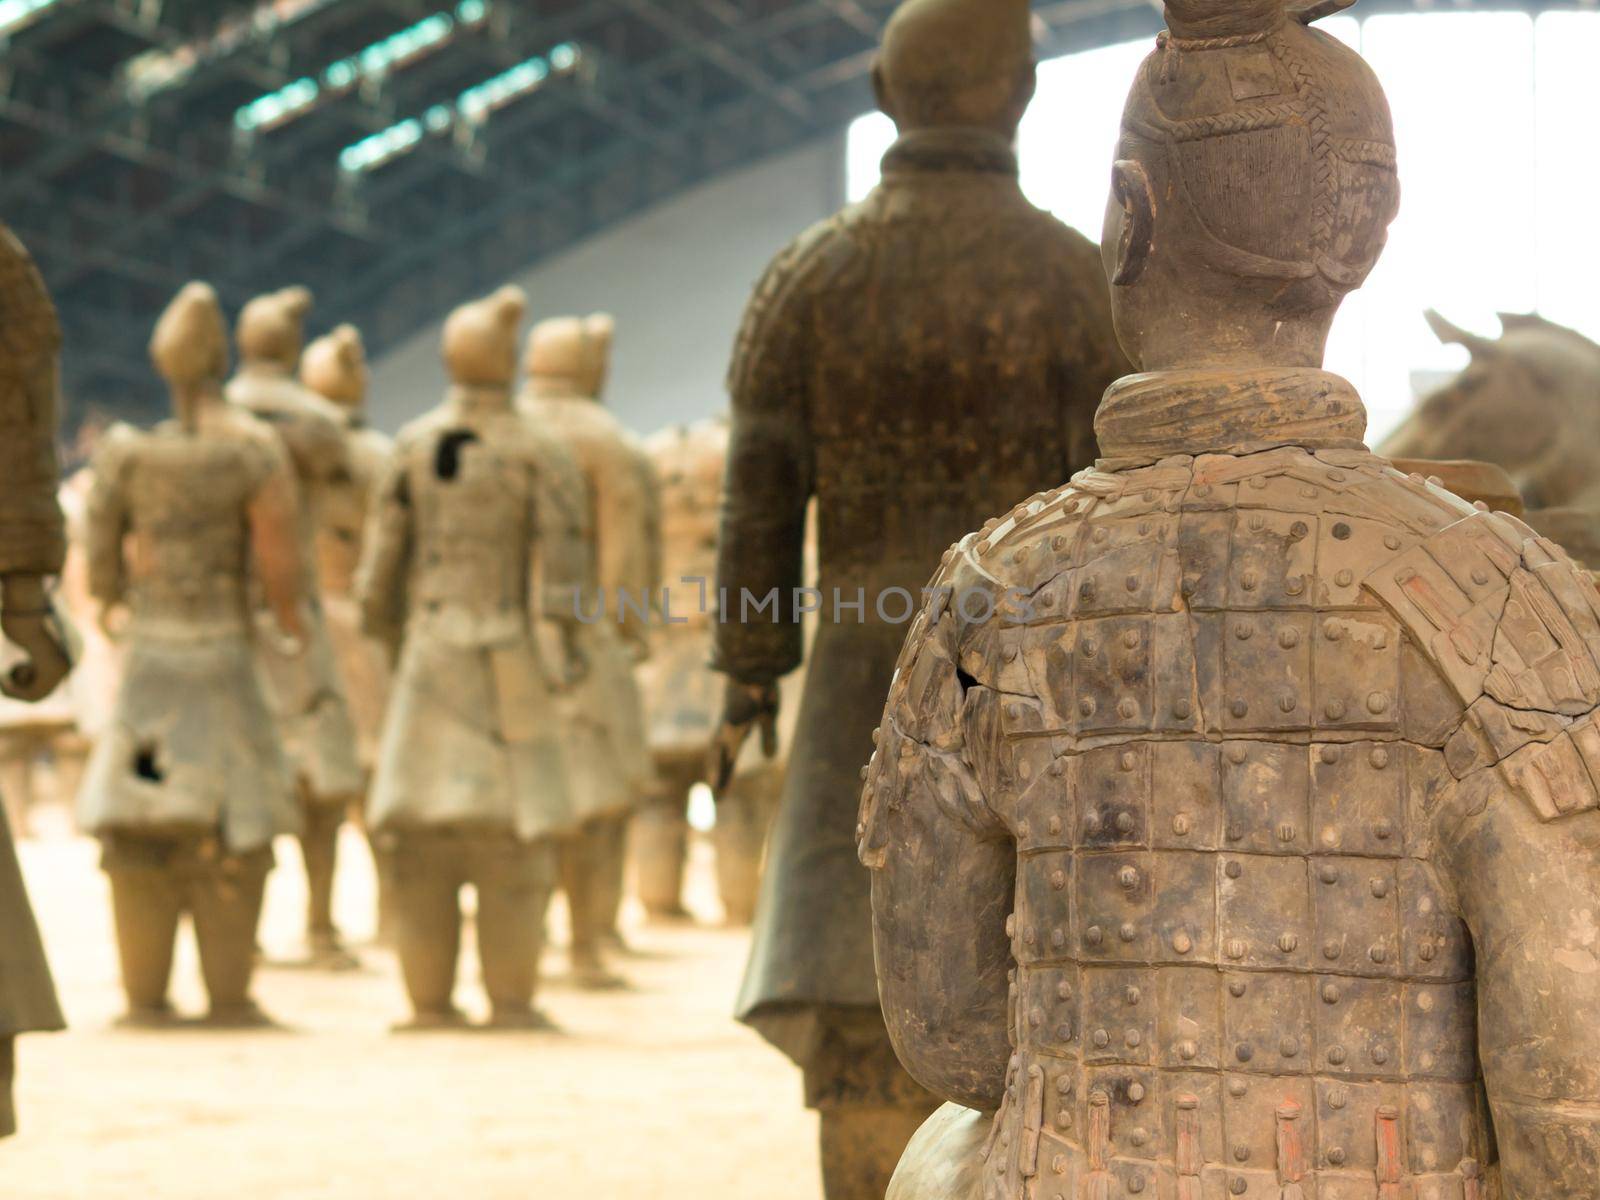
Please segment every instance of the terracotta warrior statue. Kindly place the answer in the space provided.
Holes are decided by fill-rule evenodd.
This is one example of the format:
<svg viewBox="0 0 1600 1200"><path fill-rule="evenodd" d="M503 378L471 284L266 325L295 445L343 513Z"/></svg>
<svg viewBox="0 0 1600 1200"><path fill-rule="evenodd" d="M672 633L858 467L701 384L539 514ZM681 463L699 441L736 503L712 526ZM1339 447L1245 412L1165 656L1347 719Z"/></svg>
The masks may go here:
<svg viewBox="0 0 1600 1200"><path fill-rule="evenodd" d="M563 515L545 504L547 447L513 402L517 332L527 302L519 289L508 288L456 310L445 324L442 351L452 385L442 404L404 429L374 497L357 585L366 634L401 648L368 804L368 822L391 864L398 949L417 1028L450 1027L463 1021L453 999L462 921L458 892L470 884L477 894L476 935L493 1028L528 1029L548 1024L533 1008L545 911L556 877L556 840L573 826L556 692L574 676L572 593L577 577L576 552ZM540 636L553 625L563 636Z"/></svg>
<svg viewBox="0 0 1600 1200"><path fill-rule="evenodd" d="M305 288L293 287L254 298L241 311L234 333L241 362L226 389L227 398L274 427L285 443L298 483L301 553L308 566L307 644L303 653L289 659L277 652L278 642L264 637L257 647L284 743L295 767L303 817L301 843L308 883L307 938L311 964L340 970L357 964L343 947L333 920L332 907L338 833L348 807L359 796L363 783L356 730L321 606L316 537L328 494L351 477L344 412L295 379L304 339L303 325L312 297Z"/></svg>
<svg viewBox="0 0 1600 1200"><path fill-rule="evenodd" d="M1461 375L1424 399L1414 414L1382 447L1385 454L1419 458L1474 458L1497 463L1511 474L1526 503L1528 523L1590 566L1600 568L1600 401L1600 346L1575 331L1533 315L1502 314L1503 336L1497 340L1473 334L1430 311L1427 319L1443 342L1464 345L1472 354L1471 364Z"/></svg>
<svg viewBox="0 0 1600 1200"><path fill-rule="evenodd" d="M91 755L79 801L79 826L103 842L130 1024L161 1024L172 1020L168 991L176 934L185 913L193 922L213 1023L256 1024L265 1021L249 997L258 923L274 836L299 829L292 775L256 671L257 644L268 637L285 659L304 652L306 624L293 471L272 428L222 398L227 359L226 327L214 291L204 283L190 283L178 294L158 321L150 346L152 360L171 391L176 416L147 432L118 427L103 437L95 456L87 519L89 585L107 626L125 609L123 673L113 716ZM262 626L252 616L256 592L273 619Z"/></svg>
<svg viewBox="0 0 1600 1200"><path fill-rule="evenodd" d="M715 727L721 690L710 664L716 607L711 588L715 576L717 532L729 434L728 420L721 417L661 430L645 446L654 465L661 507L663 612L651 627L651 659L639 669L648 721L648 739L655 767L655 785L632 826L634 877L639 899L656 919L686 919L682 898L689 829L686 810L692 787L706 781L706 745ZM713 841L719 895L728 925L748 925L753 918L766 839L781 791L787 762L781 754L768 759L753 742L745 747L717 801ZM779 743L786 747L795 721L796 705L780 703ZM804 671L793 672L782 681L782 700L798 700Z"/></svg>
<svg viewBox="0 0 1600 1200"><path fill-rule="evenodd" d="M359 761L364 778L370 780L389 693L391 649L362 634L354 584L372 494L393 449L391 438L365 424L369 374L362 336L354 326L342 325L307 346L300 362L300 383L339 408L344 422L345 466L326 481L320 491L315 546L324 618L356 730ZM393 935L388 865L376 852L379 897L378 940L388 942Z"/></svg>
<svg viewBox="0 0 1600 1200"><path fill-rule="evenodd" d="M579 532L588 549L584 585L564 600L569 613L582 613L577 645L587 668L584 678L562 702L568 752L568 774L580 829L561 846L561 882L571 913L570 955L573 977L583 987L610 987L622 983L604 963L602 944L615 930L621 896L626 825L649 785L650 769L642 705L632 666L647 655L651 599L659 574L659 522L652 469L638 440L601 404L614 332L612 317L601 314L585 318L563 317L540 322L530 335L523 363L526 381L518 402L522 414L576 466L582 489L574 498Z"/></svg>
<svg viewBox="0 0 1600 1200"><path fill-rule="evenodd" d="M70 666L63 635L48 604L45 580L60 571L66 547L62 519L56 500L58 466L55 451L61 335L56 310L30 255L9 230L0 224L0 391L0 632L7 657L0 664L0 693L21 701L37 701L49 695L66 676ZM8 826L0 819L0 996L0 1139L16 1132L13 1093L16 1038L23 1033L60 1030L64 1023Z"/></svg>
<svg viewBox="0 0 1600 1200"><path fill-rule="evenodd" d="M1364 447L1365 410L1350 384L1319 369L1334 310L1374 266L1400 198L1389 110L1376 78L1356 53L1309 24L1340 5L1260 0L1167 0L1167 31L1137 74L1124 116L1103 248L1120 339L1143 371L1112 386L1097 415L1102 462L1053 490L1033 494L949 550L903 650L863 794L860 855L870 868L882 1007L902 1062L950 1102L911 1143L890 1197L1266 1197L1272 1200L1545 1200L1592 1195L1600 1159L1600 983L1592 914L1600 905L1600 596L1562 551L1524 525L1396 470Z"/></svg>
<svg viewBox="0 0 1600 1200"><path fill-rule="evenodd" d="M821 609L783 797L777 817L738 1014L802 1067L807 1104L820 1110L823 1182L830 1198L881 1197L904 1142L936 1101L897 1065L879 1012L869 920L868 878L855 862L852 839L861 764L918 596L947 544L983 517L1093 461L1092 407L1122 368L1093 245L1026 201L1018 185L1014 133L1035 88L1029 10L1025 0L907 0L891 19L874 74L880 107L896 120L901 136L885 157L883 181L866 200L804 234L774 262L751 302L731 367L732 431L719 553L716 663L729 678L719 755L726 765L746 731L772 721L777 682L802 660L803 608ZM819 537L817 595L802 592L806 511L814 496Z"/></svg>

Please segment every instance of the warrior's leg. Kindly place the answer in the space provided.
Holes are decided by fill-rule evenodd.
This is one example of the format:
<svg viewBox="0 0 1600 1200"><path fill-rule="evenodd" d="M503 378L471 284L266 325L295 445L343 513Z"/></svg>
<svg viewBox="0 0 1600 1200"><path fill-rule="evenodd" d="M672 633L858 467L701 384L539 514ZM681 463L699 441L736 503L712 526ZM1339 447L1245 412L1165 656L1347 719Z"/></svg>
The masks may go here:
<svg viewBox="0 0 1600 1200"><path fill-rule="evenodd" d="M256 957L255 947L267 876L273 863L270 848L245 855L224 857L220 862L203 864L196 870L190 890L190 910L199 953L200 964L209 999L211 1022L222 1024L251 1025L268 1023L249 995Z"/></svg>
<svg viewBox="0 0 1600 1200"><path fill-rule="evenodd" d="M651 918L659 920L681 919L689 915L682 899L689 830L687 815L688 793L702 774L697 765L685 761L662 764L650 796L632 820L632 855L638 896Z"/></svg>
<svg viewBox="0 0 1600 1200"><path fill-rule="evenodd" d="M34 783L34 744L32 738L18 734L0 734L0 798L3 802L14 840L20 841L28 837L29 815L36 799Z"/></svg>
<svg viewBox="0 0 1600 1200"><path fill-rule="evenodd" d="M167 995L182 904L181 884L170 861L177 848L171 840L115 835L107 839L102 863L109 880L122 979L128 1002L127 1023L161 1023L170 1019L171 1011Z"/></svg>
<svg viewBox="0 0 1600 1200"><path fill-rule="evenodd" d="M13 1092L15 1069L15 1037L11 1035L0 1035L0 1139L14 1135L17 1127Z"/></svg>
<svg viewBox="0 0 1600 1200"><path fill-rule="evenodd" d="M758 894L766 840L784 777L783 769L764 767L734 780L718 802L713 838L719 892L728 925L743 926L752 923Z"/></svg>
<svg viewBox="0 0 1600 1200"><path fill-rule="evenodd" d="M394 860L393 837L367 829L368 841L374 864L377 908L375 941L382 946L393 948L397 942L398 920L395 907Z"/></svg>
<svg viewBox="0 0 1600 1200"><path fill-rule="evenodd" d="M908 1076L895 1056L879 1011L867 1008L830 1010L821 1016L819 1045L804 1074L808 1105L819 1110L821 1164L825 1200L882 1200L909 1140L940 1102Z"/></svg>
<svg viewBox="0 0 1600 1200"><path fill-rule="evenodd" d="M414 1013L413 1027L424 1028L459 1023L460 1015L452 1002L461 934L459 848L438 834L409 833L402 836L395 852L394 895L399 955L403 976Z"/></svg>
<svg viewBox="0 0 1600 1200"><path fill-rule="evenodd" d="M550 1023L533 1008L544 937L544 916L556 879L556 849L550 838L527 844L508 834L503 843L485 847L473 873L478 901L476 929L484 987L491 1004L491 1025L502 1028L548 1028Z"/></svg>
<svg viewBox="0 0 1600 1200"><path fill-rule="evenodd" d="M604 846L603 820L587 822L578 832L561 839L558 853L560 881L567 898L570 916L570 941L569 956L574 982L585 988L604 989L622 986L624 981L605 967L601 942L599 890L600 864Z"/></svg>
<svg viewBox="0 0 1600 1200"><path fill-rule="evenodd" d="M51 745L53 764L53 792L55 802L70 811L73 807L85 773L89 754L92 748L92 741L80 732L73 731L56 736Z"/></svg>
<svg viewBox="0 0 1600 1200"><path fill-rule="evenodd" d="M345 798L331 798L312 794L302 780L300 792L304 826L300 838L308 886L307 936L312 957L316 964L338 969L359 965L343 947L333 919L332 910L338 839L346 808Z"/></svg>
<svg viewBox="0 0 1600 1200"><path fill-rule="evenodd" d="M619 926L624 887L628 827L634 814L631 810L603 819L599 835L603 841L599 849L600 858L597 868L596 922L601 944L621 948L623 944Z"/></svg>

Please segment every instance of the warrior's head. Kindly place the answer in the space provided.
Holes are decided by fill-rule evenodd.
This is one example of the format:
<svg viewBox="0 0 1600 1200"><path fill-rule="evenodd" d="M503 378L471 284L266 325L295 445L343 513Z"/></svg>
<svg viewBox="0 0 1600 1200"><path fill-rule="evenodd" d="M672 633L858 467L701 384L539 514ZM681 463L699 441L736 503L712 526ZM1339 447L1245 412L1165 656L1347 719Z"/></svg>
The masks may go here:
<svg viewBox="0 0 1600 1200"><path fill-rule="evenodd" d="M301 354L304 342L304 321L312 306L314 296L306 287L294 286L254 298L246 304L239 316L235 331L236 344L241 359L247 362L267 363L293 370Z"/></svg>
<svg viewBox="0 0 1600 1200"><path fill-rule="evenodd" d="M527 306L526 294L516 285L507 285L488 296L461 306L451 313L444 326L441 348L445 365L451 381L461 386L509 389L516 375L517 334Z"/></svg>
<svg viewBox="0 0 1600 1200"><path fill-rule="evenodd" d="M347 409L358 412L364 407L368 386L368 369L362 336L356 326L344 324L308 345L300 361L300 379L305 386Z"/></svg>
<svg viewBox="0 0 1600 1200"><path fill-rule="evenodd" d="M1118 335L1132 358L1148 370L1179 366L1236 365L1319 366L1334 313L1344 296L1364 282L1381 252L1400 200L1391 117L1381 86L1360 55L1308 23L1354 0L1167 0L1167 30L1139 70L1125 109L1102 248L1112 289Z"/></svg>
<svg viewBox="0 0 1600 1200"><path fill-rule="evenodd" d="M228 351L226 324L216 292L207 282L190 282L182 288L158 319L149 346L150 357L156 370L175 392L218 385L228 371Z"/></svg>
<svg viewBox="0 0 1600 1200"><path fill-rule="evenodd" d="M879 107L894 120L902 133L929 128L982 128L1012 137L1035 91L1035 67L1028 0L904 0L888 23L872 74Z"/></svg>
<svg viewBox="0 0 1600 1200"><path fill-rule="evenodd" d="M583 317L558 317L539 322L530 333L524 357L524 370L530 381L598 400L603 392L609 371L610 355L615 333L615 319L602 313Z"/></svg>

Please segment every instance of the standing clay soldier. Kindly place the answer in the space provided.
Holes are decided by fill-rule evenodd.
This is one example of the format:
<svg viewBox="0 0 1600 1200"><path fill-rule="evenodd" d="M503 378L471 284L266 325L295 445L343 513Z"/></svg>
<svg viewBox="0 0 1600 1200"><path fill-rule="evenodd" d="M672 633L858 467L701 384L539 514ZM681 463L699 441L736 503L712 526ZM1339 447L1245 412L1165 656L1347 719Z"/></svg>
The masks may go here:
<svg viewBox="0 0 1600 1200"><path fill-rule="evenodd" d="M860 856L873 870L873 909L883 1009L902 1062L950 1101L908 1148L891 1197L1266 1197L1272 1200L1546 1200L1593 1195L1600 1152L1600 976L1589 914L1600 905L1600 599L1563 552L1512 517L1479 509L1368 452L1363 405L1348 383L1318 369L1336 307L1375 265L1399 198L1389 109L1375 77L1354 51L1305 24L1334 6L1168 0L1167 33L1139 71L1125 112L1104 245L1119 336L1143 371L1114 385L1099 410L1100 466L1022 503L949 550L900 660L863 798Z"/></svg>
<svg viewBox="0 0 1600 1200"><path fill-rule="evenodd" d="M536 636L545 621L554 621L571 641L574 549L566 544L564 516L553 523L545 505L547 447L513 403L517 331L526 303L520 289L508 288L454 311L444 328L442 352L453 385L441 406L404 428L374 499L357 587L367 634L402 648L368 805L368 821L391 863L399 953L417 1029L459 1025L453 995L462 921L458 892L469 884L477 891L477 945L494 1028L537 1028L547 1023L533 1008L545 911L556 877L556 839L573 825L554 690L568 678L569 657L543 657ZM550 596L535 595L534 578L542 578Z"/></svg>
<svg viewBox="0 0 1600 1200"><path fill-rule="evenodd" d="M816 497L821 612L784 793L776 822L738 1014L791 1057L805 1072L805 1102L821 1111L822 1170L829 1198L881 1197L905 1141L936 1101L896 1063L879 1011L872 953L867 880L852 852L858 777L916 598L947 544L987 513L1049 484L1093 459L1092 405L1124 364L1115 346L1093 245L1026 201L1018 185L1014 133L1035 88L1028 5L1021 0L909 0L891 20L874 74L880 106L896 120L901 136L885 157L883 182L868 198L805 234L773 264L750 305L731 369L733 425L719 558L718 668L729 676L723 758L751 725L772 720L777 680L800 664L804 632L793 591L801 586L806 510Z"/></svg>
<svg viewBox="0 0 1600 1200"><path fill-rule="evenodd" d="M541 435L549 439L576 464L583 486L576 519L589 548L587 577L577 595L564 598L569 613L584 612L577 648L587 667L584 679L563 701L569 782L580 828L561 848L561 880L571 912L571 962L574 979L584 987L610 987L622 982L604 965L602 943L615 929L621 895L626 825L649 786L650 770L643 711L632 666L647 655L650 599L659 575L659 524L652 469L638 441L601 405L614 329L612 318L603 314L584 318L564 317L540 322L530 336L524 360L526 382L518 405Z"/></svg>
<svg viewBox="0 0 1600 1200"><path fill-rule="evenodd" d="M312 392L294 378L303 345L303 323L312 301L307 289L295 287L254 298L241 312L234 332L241 363L226 389L227 398L271 425L282 437L298 480L300 549L308 568L307 642L303 653L286 658L273 639L263 638L257 649L285 746L295 767L303 818L301 843L308 883L307 938L311 964L336 969L357 965L343 946L331 915L338 835L346 810L363 788L357 733L322 612L315 570L319 514L330 490L350 477L344 416L335 405Z"/></svg>
<svg viewBox="0 0 1600 1200"><path fill-rule="evenodd" d="M207 284L191 283L182 290L161 317L151 342L151 359L171 390L176 417L145 434L124 427L109 432L96 452L87 521L89 585L104 612L127 607L123 675L112 720L93 751L80 796L79 826L101 839L111 895L130 1024L160 1024L172 1019L168 993L175 937L183 914L193 922L213 1023L247 1025L265 1022L249 996L257 928L274 836L298 829L293 780L255 670L256 642L270 636L285 657L299 652L305 637L294 478L279 439L269 427L224 400L221 388L227 365L226 329L215 294ZM252 588L258 589L275 623L259 629L252 617Z"/></svg>
<svg viewBox="0 0 1600 1200"><path fill-rule="evenodd" d="M1408 421L1381 447L1387 455L1434 459L1471 458L1497 463L1511 474L1527 505L1527 523L1588 564L1600 568L1600 355L1600 346L1575 331L1536 316L1502 314L1503 336L1497 340L1473 334L1430 312L1427 319L1442 341L1462 345L1471 352L1472 362L1458 377L1426 397Z"/></svg>
<svg viewBox="0 0 1600 1200"><path fill-rule="evenodd" d="M55 308L27 251L4 226L0 226L0 465L0 634L22 657L0 674L0 693L18 700L34 702L50 694L69 672L65 642L46 601L45 578L60 571L66 547L62 519L55 497L58 467L55 453L60 335ZM16 1132L13 1096L17 1037L24 1033L60 1030L65 1026L9 829L0 820L0 1138Z"/></svg>
<svg viewBox="0 0 1600 1200"><path fill-rule="evenodd" d="M321 487L315 545L323 614L357 736L357 752L364 779L370 781L388 698L392 649L362 634L354 584L372 494L394 447L386 435L367 426L365 414L369 375L362 337L354 326L343 325L308 344L300 362L300 379L304 386L337 406L344 420L345 464ZM393 935L388 865L374 847L378 885L378 939L387 942Z"/></svg>
<svg viewBox="0 0 1600 1200"><path fill-rule="evenodd" d="M655 768L655 786L631 826L636 894L652 917L665 920L688 918L682 899L689 835L687 808L691 788L706 780L706 744L715 728L720 690L710 663L716 609L711 589L715 573L717 530L728 443L728 421L718 418L660 431L646 443L655 470L661 510L663 607L660 619L651 625L651 658L639 671L648 721L648 737ZM753 919L765 843L788 764L781 758L767 759L754 744L746 746L718 800L713 836L718 890L727 924L743 926ZM803 672L794 672L783 681L784 696L798 698ZM780 714L793 726L792 704Z"/></svg>

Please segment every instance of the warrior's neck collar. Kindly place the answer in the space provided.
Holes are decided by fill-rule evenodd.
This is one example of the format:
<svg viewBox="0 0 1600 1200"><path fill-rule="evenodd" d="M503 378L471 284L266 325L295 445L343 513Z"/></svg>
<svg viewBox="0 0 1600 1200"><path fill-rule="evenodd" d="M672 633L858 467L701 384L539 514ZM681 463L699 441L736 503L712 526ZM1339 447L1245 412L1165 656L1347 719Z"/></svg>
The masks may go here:
<svg viewBox="0 0 1600 1200"><path fill-rule="evenodd" d="M245 376L276 378L288 378L294 373L289 365L271 359L246 359L239 362L238 375Z"/></svg>
<svg viewBox="0 0 1600 1200"><path fill-rule="evenodd" d="M962 172L987 173L1017 177L1019 168L1014 142L991 130L967 127L953 127L910 131L901 135L884 156L881 167L884 175L931 172Z"/></svg>
<svg viewBox="0 0 1600 1200"><path fill-rule="evenodd" d="M524 392L534 399L563 400L588 403L595 403L596 399L582 391L575 380L558 376L532 376L527 379Z"/></svg>
<svg viewBox="0 0 1600 1200"><path fill-rule="evenodd" d="M1367 411L1353 386L1341 377L1315 368L1254 368L1179 370L1132 375L1115 382L1106 393L1096 415L1096 430L1103 454L1120 466L1140 465L1171 456L1210 453L1251 453L1282 446L1300 446L1309 449L1363 449Z"/></svg>
<svg viewBox="0 0 1600 1200"><path fill-rule="evenodd" d="M453 384L447 395L447 402L459 410L471 413L488 413L508 411L514 406L510 386Z"/></svg>

